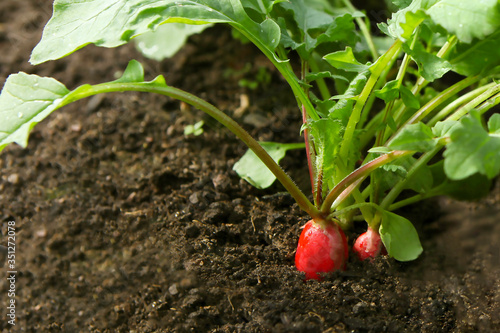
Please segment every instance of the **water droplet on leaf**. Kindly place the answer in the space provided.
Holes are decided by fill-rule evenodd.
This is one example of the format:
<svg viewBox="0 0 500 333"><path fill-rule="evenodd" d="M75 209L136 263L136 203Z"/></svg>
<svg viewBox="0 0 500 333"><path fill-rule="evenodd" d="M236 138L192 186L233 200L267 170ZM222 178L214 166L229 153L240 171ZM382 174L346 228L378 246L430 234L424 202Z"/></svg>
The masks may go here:
<svg viewBox="0 0 500 333"><path fill-rule="evenodd" d="M18 118L22 118L23 117L23 113L22 112L18 112Z"/></svg>

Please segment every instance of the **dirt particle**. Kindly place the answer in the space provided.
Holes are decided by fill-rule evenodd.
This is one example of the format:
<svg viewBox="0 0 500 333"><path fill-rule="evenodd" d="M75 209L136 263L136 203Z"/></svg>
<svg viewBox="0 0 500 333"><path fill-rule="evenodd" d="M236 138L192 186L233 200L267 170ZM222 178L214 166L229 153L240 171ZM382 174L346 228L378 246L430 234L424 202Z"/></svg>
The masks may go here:
<svg viewBox="0 0 500 333"><path fill-rule="evenodd" d="M7 181L11 184L14 185L16 185L20 183L20 178L19 174L15 173L10 175L7 177Z"/></svg>
<svg viewBox="0 0 500 333"><path fill-rule="evenodd" d="M215 202L210 204L208 208L205 212L203 216L203 222L213 224L220 224L225 223L227 218L231 214L231 209L230 205L226 202Z"/></svg>
<svg viewBox="0 0 500 333"><path fill-rule="evenodd" d="M189 224L185 229L185 231L186 237L191 238L196 238L199 234L200 236L200 230L198 226L194 224Z"/></svg>
<svg viewBox="0 0 500 333"><path fill-rule="evenodd" d="M170 286L169 289L168 288L170 294L173 295L177 295L179 292L177 286L177 284L174 284Z"/></svg>

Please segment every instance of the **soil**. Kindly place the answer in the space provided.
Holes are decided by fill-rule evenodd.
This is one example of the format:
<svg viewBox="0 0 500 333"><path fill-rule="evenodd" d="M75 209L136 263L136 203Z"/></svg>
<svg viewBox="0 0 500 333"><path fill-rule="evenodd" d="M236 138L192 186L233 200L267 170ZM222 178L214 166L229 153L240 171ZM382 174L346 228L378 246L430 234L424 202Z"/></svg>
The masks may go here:
<svg viewBox="0 0 500 333"><path fill-rule="evenodd" d="M328 275L321 281L304 281L293 265L294 253L300 230L307 219L279 184L259 191L238 178L231 168L246 149L233 135L198 111L166 97L134 93L99 96L76 103L56 112L34 129L27 150L11 144L0 155L0 211L2 244L6 243L8 221L16 222L16 326L7 323L8 286L6 265L2 268L0 326L2 332L449 332L500 332L500 223L500 186L496 186L488 197L472 204L443 198L407 208L402 212L417 225L425 251L418 260L405 264L384 257L371 262L359 262L351 255L347 270ZM8 74L20 71L55 77L72 89L82 84L113 80L132 58L145 65L147 79L164 73L168 83L201 96L233 116L257 139L300 143L300 116L289 88L256 49L233 39L228 28L218 26L190 39L185 48L173 58L159 63L145 59L130 45L108 50L89 46L64 59L33 67L28 64L29 54L41 36L42 27L51 15L51 0L4 0L0 1L0 83ZM308 194L304 152L293 151L281 163ZM254 80L261 66L270 74L271 83L261 82L255 90L239 86L242 79ZM203 135L184 136L184 126L205 120ZM350 242L360 230L350 230Z"/></svg>

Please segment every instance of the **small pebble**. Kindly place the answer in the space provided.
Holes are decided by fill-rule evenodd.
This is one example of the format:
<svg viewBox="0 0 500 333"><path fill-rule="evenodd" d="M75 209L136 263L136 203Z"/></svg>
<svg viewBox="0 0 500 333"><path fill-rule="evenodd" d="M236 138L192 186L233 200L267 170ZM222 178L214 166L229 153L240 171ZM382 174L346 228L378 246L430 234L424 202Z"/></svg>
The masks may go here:
<svg viewBox="0 0 500 333"><path fill-rule="evenodd" d="M76 132L80 132L82 129L82 127L80 123L75 123L70 126L71 131Z"/></svg>
<svg viewBox="0 0 500 333"><path fill-rule="evenodd" d="M367 306L368 305L364 302L360 302L353 306L353 313L357 314L363 312L363 311Z"/></svg>
<svg viewBox="0 0 500 333"><path fill-rule="evenodd" d="M8 182L14 185L18 184L20 179L19 175L16 173L9 175L7 179Z"/></svg>
<svg viewBox="0 0 500 333"><path fill-rule="evenodd" d="M172 295L174 295L178 294L178 291L177 286L178 285L174 284L170 286L168 290L170 291L168 292Z"/></svg>

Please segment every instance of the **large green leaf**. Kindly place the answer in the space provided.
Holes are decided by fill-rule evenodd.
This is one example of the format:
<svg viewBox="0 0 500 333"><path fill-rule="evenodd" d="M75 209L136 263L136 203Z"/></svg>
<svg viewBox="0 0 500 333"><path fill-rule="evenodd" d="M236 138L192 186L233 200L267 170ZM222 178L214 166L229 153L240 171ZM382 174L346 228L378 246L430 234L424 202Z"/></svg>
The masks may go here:
<svg viewBox="0 0 500 333"><path fill-rule="evenodd" d="M325 118L315 121L309 121L307 125L312 138L313 138L316 159L314 161L316 170L321 170L322 179L325 185L323 189L332 188L334 184L335 171L335 167L337 164L338 152L342 138L343 133L345 129L340 120L327 118Z"/></svg>
<svg viewBox="0 0 500 333"><path fill-rule="evenodd" d="M406 7L411 4L412 0L391 0L392 3L396 6L401 9Z"/></svg>
<svg viewBox="0 0 500 333"><path fill-rule="evenodd" d="M363 72L367 70L369 66L361 63L354 57L353 51L351 47L346 47L346 49L342 51L339 51L328 54L323 57L329 64L336 68L341 69L346 71L357 72Z"/></svg>
<svg viewBox="0 0 500 333"><path fill-rule="evenodd" d="M292 48L304 48L305 53L309 53L315 46L317 42L316 38L311 34L311 30L318 29L328 26L333 22L333 17L325 12L312 7L303 0L298 0L294 1L281 3L277 6L282 10L279 11L280 16L284 17L288 27L292 34L291 38L295 41Z"/></svg>
<svg viewBox="0 0 500 333"><path fill-rule="evenodd" d="M251 9L262 14L267 15L270 13L273 8L274 5L281 2L288 1L286 0L248 0L242 2L245 8Z"/></svg>
<svg viewBox="0 0 500 333"><path fill-rule="evenodd" d="M313 51L317 51L321 54L349 46L355 47L360 38L355 28L353 21L355 16L365 16L360 12L346 13L337 9L339 8L333 8L329 2L324 0L295 0L293 1L286 1L274 6L272 14L279 24L281 28L282 38L281 36L282 45L286 48L290 48L297 51L302 59L309 59ZM321 44L328 45L321 51Z"/></svg>
<svg viewBox="0 0 500 333"><path fill-rule="evenodd" d="M481 40L495 31L500 27L500 5L498 0L470 1L458 0L414 0L407 6L392 15L387 24L381 24L380 27L385 33L395 38L399 38L403 40L409 39L415 28L423 22L427 17L431 18L433 22L443 27L451 34L456 35L460 42L470 43L476 38Z"/></svg>
<svg viewBox="0 0 500 333"><path fill-rule="evenodd" d="M444 169L446 174L450 179L455 180L464 179L476 173L480 173L490 178L497 176L500 171L500 135L498 127L500 115L494 113L489 122L489 132L484 128L481 122L481 116L475 111L461 119L458 125L453 126L450 132L451 143L448 144L444 154Z"/></svg>
<svg viewBox="0 0 500 333"><path fill-rule="evenodd" d="M404 41L410 38L416 28L423 22L427 15L423 10L428 6L427 1L415 0L410 4L392 15L391 19L389 19L387 24L383 23L379 24L379 28L388 35L394 38L398 38Z"/></svg>
<svg viewBox="0 0 500 333"><path fill-rule="evenodd" d="M40 43L34 49L30 60L31 64L37 64L50 60L61 58L89 44L105 47L115 47L126 43L131 39L141 34L156 30L159 25L166 23L186 23L191 24L228 23L244 32L247 36L253 36L268 52L273 52L279 42L280 36L279 26L273 20L265 20L261 22L255 22L248 16L239 0L107 0L91 1L69 0L55 0L54 5L54 12L52 17L45 27Z"/></svg>
<svg viewBox="0 0 500 333"><path fill-rule="evenodd" d="M144 73L142 65L133 59L120 78L114 81L103 85L102 91L96 90L97 86L83 85L72 91L68 90L63 84L52 78L40 77L36 75L29 75L22 72L10 75L7 80L0 94L0 151L10 143L17 143L23 147L27 146L29 134L33 127L57 109L74 101L102 92L112 91L113 87L119 87L114 91L119 91L120 85L124 83L133 83L154 84L155 81L149 82L144 82Z"/></svg>
<svg viewBox="0 0 500 333"><path fill-rule="evenodd" d="M385 103L389 103L389 102L399 98L400 92L399 90L400 86L400 82L397 80L391 80L393 81L388 81L383 87L383 88L374 92L376 97L380 98L380 99L384 100Z"/></svg>
<svg viewBox="0 0 500 333"><path fill-rule="evenodd" d="M340 120L344 127L347 126L349 118L351 114L358 95L360 94L366 83L369 75L369 69L359 73L350 83L343 95L344 96L357 96L354 98L341 98L334 106L329 109L328 118Z"/></svg>
<svg viewBox="0 0 500 333"><path fill-rule="evenodd" d="M162 25L154 31L145 33L135 38L134 40L139 51L146 57L159 61L171 57L184 46L189 36L199 33L211 26L210 24L198 25L189 25L181 23L171 23Z"/></svg>
<svg viewBox="0 0 500 333"><path fill-rule="evenodd" d="M458 200L470 201L482 198L489 194L492 186L492 180L481 174L477 173L463 179L453 181L447 178L444 169L444 161L442 160L434 164L429 168L432 174L432 177L435 181L434 187L435 187L435 195L446 195Z"/></svg>
<svg viewBox="0 0 500 333"><path fill-rule="evenodd" d="M415 109L419 109L420 107L420 102L410 89L403 85L402 84L399 88L401 96L401 98L406 107Z"/></svg>
<svg viewBox="0 0 500 333"><path fill-rule="evenodd" d="M247 152L234 164L233 169L239 176L257 188L262 189L267 188L273 184L276 179L276 177L257 156L252 150L247 150ZM288 150L293 149L304 148L304 144L287 144L272 142L260 142L261 145L273 159L278 163L286 154Z"/></svg>
<svg viewBox="0 0 500 333"><path fill-rule="evenodd" d="M63 84L52 78L44 78L34 75L29 75L23 72L10 75L7 80L0 96L0 150L10 143L14 142L26 148L29 133L34 126L45 118L52 112L60 106L63 97L67 95L69 91Z"/></svg>
<svg viewBox="0 0 500 333"><path fill-rule="evenodd" d="M393 150L409 150L413 151L424 152L432 150L436 145L436 141L434 140L434 136L431 129L423 123L419 122L420 123L406 125L391 141L388 147Z"/></svg>
<svg viewBox="0 0 500 333"><path fill-rule="evenodd" d="M325 32L318 35L317 40L317 45L327 42L334 42L343 41L350 45L355 46L360 39L356 33L355 26L353 21L354 17L350 14L346 13L344 15L336 17L332 23L328 27Z"/></svg>
<svg viewBox="0 0 500 333"><path fill-rule="evenodd" d="M467 1L461 0L440 0L426 11L435 23L437 23L444 27L450 33L456 35L459 40L466 43L470 43L475 38L482 39L495 31L500 25L500 3L496 0Z"/></svg>
<svg viewBox="0 0 500 333"><path fill-rule="evenodd" d="M431 82L442 77L445 74L452 68L451 64L447 61L439 57L434 54L428 52L421 43L415 43L415 44L412 50L406 43L403 46L404 51L410 55L415 61L418 65L419 69L419 73L428 81Z"/></svg>
<svg viewBox="0 0 500 333"><path fill-rule="evenodd" d="M376 175L376 179L380 193L380 195L384 195L384 193L392 188L399 182L406 178L407 178L408 172L418 160L411 156L405 156L381 167L374 171ZM433 185L433 178L430 169L426 166L419 168L410 180L405 183L404 189L409 189L419 193L424 193L430 190Z"/></svg>
<svg viewBox="0 0 500 333"><path fill-rule="evenodd" d="M382 213L382 220L380 228L380 235L389 255L399 261L408 261L415 260L423 251L417 232L410 221L396 214L384 210Z"/></svg>
<svg viewBox="0 0 500 333"><path fill-rule="evenodd" d="M448 137L455 127L459 125L459 122L455 120L447 120L445 121L441 121L436 123L432 129L432 131L435 137Z"/></svg>
<svg viewBox="0 0 500 333"><path fill-rule="evenodd" d="M471 43L459 43L452 51L449 57L453 70L465 76L472 76L477 74L490 72L495 67L500 65L500 30L496 31L496 32L481 40L475 40Z"/></svg>

